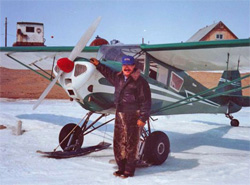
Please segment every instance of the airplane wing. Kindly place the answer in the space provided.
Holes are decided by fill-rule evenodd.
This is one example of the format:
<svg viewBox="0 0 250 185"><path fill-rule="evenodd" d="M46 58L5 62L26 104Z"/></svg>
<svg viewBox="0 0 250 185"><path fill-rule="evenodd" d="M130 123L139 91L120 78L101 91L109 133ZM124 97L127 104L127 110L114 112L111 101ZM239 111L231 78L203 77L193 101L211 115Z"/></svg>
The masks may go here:
<svg viewBox="0 0 250 185"><path fill-rule="evenodd" d="M145 51L155 58L167 64L183 70L192 71L211 71L226 70L228 65L228 70L237 70L239 61L239 70L249 72L250 70L250 39L238 39L236 40L209 41L193 42L170 44L146 45L141 45L141 49ZM60 58L68 56L69 52L74 48L72 47L0 47L0 66L13 69L27 69L27 66L32 68L38 66L45 70L51 70L54 60L56 61ZM85 58L96 57L99 47L86 47L83 51L80 56ZM22 65L17 64L21 62Z"/></svg>
<svg viewBox="0 0 250 185"><path fill-rule="evenodd" d="M228 65L228 70L237 70L239 60L239 70L249 72L250 70L250 39L239 39L235 40L208 41L196 42L191 42L171 44L147 45L141 45L142 49L155 58L167 64L183 70L190 71L197 71L226 70Z"/></svg>
<svg viewBox="0 0 250 185"><path fill-rule="evenodd" d="M0 67L3 67L13 69L33 69L38 70L39 68L45 70L52 70L53 63L55 60L55 62L60 58L64 57L68 57L69 53L72 51L73 47L0 47ZM98 56L97 55L97 53L99 49L99 47L86 47L81 53L79 57L89 58Z"/></svg>

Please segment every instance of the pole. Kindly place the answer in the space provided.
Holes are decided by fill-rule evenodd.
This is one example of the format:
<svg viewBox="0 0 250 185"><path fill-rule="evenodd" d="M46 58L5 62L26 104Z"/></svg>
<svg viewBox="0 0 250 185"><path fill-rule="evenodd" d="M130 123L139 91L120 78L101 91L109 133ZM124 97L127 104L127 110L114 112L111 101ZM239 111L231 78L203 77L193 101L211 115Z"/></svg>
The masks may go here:
<svg viewBox="0 0 250 185"><path fill-rule="evenodd" d="M7 47L7 17L5 17L5 47Z"/></svg>
<svg viewBox="0 0 250 185"><path fill-rule="evenodd" d="M19 135L17 136L22 135L22 121L20 120L18 120L17 124L17 128L16 135Z"/></svg>

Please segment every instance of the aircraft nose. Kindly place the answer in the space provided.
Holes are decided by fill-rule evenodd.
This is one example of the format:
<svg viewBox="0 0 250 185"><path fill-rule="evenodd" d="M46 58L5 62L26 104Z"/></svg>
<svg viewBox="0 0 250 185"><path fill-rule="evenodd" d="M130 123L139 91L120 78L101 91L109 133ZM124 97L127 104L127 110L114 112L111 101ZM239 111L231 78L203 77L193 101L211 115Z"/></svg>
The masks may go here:
<svg viewBox="0 0 250 185"><path fill-rule="evenodd" d="M95 70L95 66L92 64L88 62L75 62L74 75L75 78L82 78L78 80L83 80L84 77L84 81L87 81L92 75Z"/></svg>
<svg viewBox="0 0 250 185"><path fill-rule="evenodd" d="M66 73L59 79L60 83L63 87L68 93L70 97L75 98L76 98L79 96L81 89L87 85L90 80L91 76L94 74L95 68L91 63L87 62L82 62L82 61L80 62L74 62L75 64L74 68L71 73Z"/></svg>
<svg viewBox="0 0 250 185"><path fill-rule="evenodd" d="M60 58L57 62L57 66L64 72L68 73L72 71L74 67L74 62L67 58Z"/></svg>
<svg viewBox="0 0 250 185"><path fill-rule="evenodd" d="M76 77L86 72L87 70L87 66L82 64L77 64L75 65L74 76Z"/></svg>

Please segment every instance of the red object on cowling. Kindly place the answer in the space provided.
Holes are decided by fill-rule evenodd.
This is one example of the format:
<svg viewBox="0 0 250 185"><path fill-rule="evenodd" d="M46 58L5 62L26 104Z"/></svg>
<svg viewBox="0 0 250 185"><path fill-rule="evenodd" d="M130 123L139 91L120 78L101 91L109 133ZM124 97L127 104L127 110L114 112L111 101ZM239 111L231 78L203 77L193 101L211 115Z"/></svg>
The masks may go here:
<svg viewBox="0 0 250 185"><path fill-rule="evenodd" d="M67 58L62 58L57 61L57 66L64 72L68 73L72 71L74 67L74 62L73 62Z"/></svg>
<svg viewBox="0 0 250 185"><path fill-rule="evenodd" d="M95 40L91 42L90 46L95 46L108 45L109 44L108 41L98 36L97 36Z"/></svg>

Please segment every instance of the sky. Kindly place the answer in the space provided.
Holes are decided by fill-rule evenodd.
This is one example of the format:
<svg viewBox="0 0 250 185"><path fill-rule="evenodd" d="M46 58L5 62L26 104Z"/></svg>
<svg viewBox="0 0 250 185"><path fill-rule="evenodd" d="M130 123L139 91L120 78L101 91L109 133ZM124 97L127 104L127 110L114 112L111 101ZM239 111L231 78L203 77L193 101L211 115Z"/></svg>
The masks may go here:
<svg viewBox="0 0 250 185"><path fill-rule="evenodd" d="M0 0L0 36L1 34L0 47L4 46L5 41L4 37L5 33L5 17L7 17L8 25L7 30L8 46L11 46L16 40L16 22L38 22L44 24L46 44L44 45L51 46L74 46L80 38L84 32L99 15L103 18L91 41L98 35L109 41L116 39L126 44L140 44L143 37L145 43L150 44L172 43L185 42L200 29L208 25L221 21L239 38L250 38L250 0L42 0Z"/></svg>

